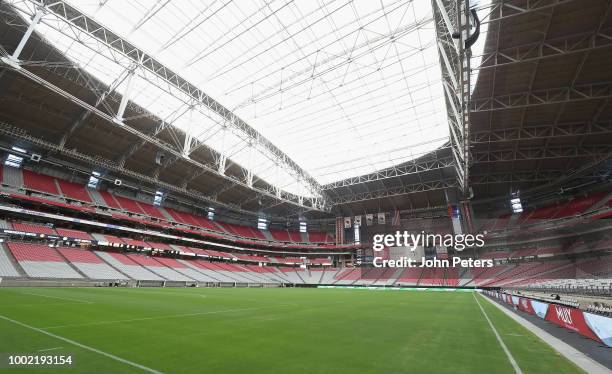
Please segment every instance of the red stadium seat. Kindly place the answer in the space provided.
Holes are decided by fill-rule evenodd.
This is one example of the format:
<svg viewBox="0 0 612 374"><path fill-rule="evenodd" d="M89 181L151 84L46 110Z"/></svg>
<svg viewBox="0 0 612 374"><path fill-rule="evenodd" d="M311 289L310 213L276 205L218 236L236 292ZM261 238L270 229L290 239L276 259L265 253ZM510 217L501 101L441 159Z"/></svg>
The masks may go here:
<svg viewBox="0 0 612 374"><path fill-rule="evenodd" d="M92 203L92 199L87 192L84 185L82 185L66 181L60 180L58 179L57 181L64 196L68 198L88 203Z"/></svg>
<svg viewBox="0 0 612 374"><path fill-rule="evenodd" d="M60 194L55 183L55 179L49 176L36 173L23 169L23 179L25 187L30 190L46 193L59 196Z"/></svg>
<svg viewBox="0 0 612 374"><path fill-rule="evenodd" d="M32 233L50 235L57 235L57 233L51 228L47 226L37 225L25 223L13 223L13 229L17 231L27 232Z"/></svg>

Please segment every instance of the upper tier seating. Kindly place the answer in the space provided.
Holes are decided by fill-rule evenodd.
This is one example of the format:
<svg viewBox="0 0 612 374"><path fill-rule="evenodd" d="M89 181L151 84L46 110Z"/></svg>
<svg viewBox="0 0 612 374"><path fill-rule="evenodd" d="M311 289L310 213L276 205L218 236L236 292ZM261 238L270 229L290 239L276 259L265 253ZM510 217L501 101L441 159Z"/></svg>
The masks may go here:
<svg viewBox="0 0 612 374"><path fill-rule="evenodd" d="M174 220L176 222L192 226L199 226L198 222L196 222L190 214L182 212L177 211L171 208L165 208L165 209L168 213Z"/></svg>
<svg viewBox="0 0 612 374"><path fill-rule="evenodd" d="M57 233L51 228L47 226L37 225L25 223L13 223L12 225L14 230L19 231L39 234L52 235L57 235Z"/></svg>
<svg viewBox="0 0 612 374"><path fill-rule="evenodd" d="M285 230L270 230L270 232L273 238L278 241L287 242L291 242L291 239L288 232Z"/></svg>
<svg viewBox="0 0 612 374"><path fill-rule="evenodd" d="M290 240L295 243L300 243L305 241L303 240L300 232L290 231L288 230Z"/></svg>
<svg viewBox="0 0 612 374"><path fill-rule="evenodd" d="M85 232L76 230L57 228L56 231L57 232L59 236L77 239L86 240L94 240L92 236L89 234Z"/></svg>
<svg viewBox="0 0 612 374"><path fill-rule="evenodd" d="M27 189L42 192L54 195L60 195L60 194L55 183L55 179L49 176L32 172L33 171L25 170L22 171L23 175L24 184Z"/></svg>
<svg viewBox="0 0 612 374"><path fill-rule="evenodd" d="M573 216L578 215L583 213L606 196L608 195L608 192L602 192L587 197L577 198L564 205L561 209L556 215L556 218L561 218Z"/></svg>
<svg viewBox="0 0 612 374"><path fill-rule="evenodd" d="M121 196L115 195L115 199L119 204L123 210L136 214L147 215L137 203L136 201L131 199L125 198Z"/></svg>
<svg viewBox="0 0 612 374"><path fill-rule="evenodd" d="M310 242L316 243L320 243L333 242L333 238L332 238L328 235L326 233L318 232L308 232L308 238Z"/></svg>
<svg viewBox="0 0 612 374"><path fill-rule="evenodd" d="M114 195L111 194L106 191L98 191L99 193L102 197L107 207L115 209L122 209L118 202L115 198Z"/></svg>
<svg viewBox="0 0 612 374"><path fill-rule="evenodd" d="M83 202L92 203L92 200L85 188L86 186L62 180L57 180L57 181L64 196L71 199L78 200Z"/></svg>
<svg viewBox="0 0 612 374"><path fill-rule="evenodd" d="M279 230L272 233L259 231L256 227L238 225L208 220L203 217L184 212L180 212L168 207L157 207L147 203L121 196L112 194L107 191L88 190L85 186L27 170L8 168L21 178L23 178L26 188L56 196L41 197L11 194L12 198L90 213L99 213L94 207L86 205L105 206L112 209L120 210L148 217L171 222L172 221L217 232L225 232L243 238L256 239L265 241L278 240L284 242L303 243L305 237L309 236L309 241L315 243L330 243L334 241L330 234L314 232L303 235L298 232L290 232L286 230ZM163 223L153 220L125 215L118 212L111 212L112 216L118 220L135 222L145 225L162 228L173 227L168 223ZM65 199L80 201L85 204L75 204ZM2 167L4 180L7 174L5 167ZM188 230L179 228L179 230Z"/></svg>
<svg viewBox="0 0 612 374"><path fill-rule="evenodd" d="M38 278L83 278L79 274L66 263L56 250L52 249L47 246L27 243L20 243L10 242L8 246L13 255L28 276Z"/></svg>
<svg viewBox="0 0 612 374"><path fill-rule="evenodd" d="M164 220L168 220L167 219L160 210L156 207L152 205L146 203L140 202L135 202L141 209L146 215Z"/></svg>

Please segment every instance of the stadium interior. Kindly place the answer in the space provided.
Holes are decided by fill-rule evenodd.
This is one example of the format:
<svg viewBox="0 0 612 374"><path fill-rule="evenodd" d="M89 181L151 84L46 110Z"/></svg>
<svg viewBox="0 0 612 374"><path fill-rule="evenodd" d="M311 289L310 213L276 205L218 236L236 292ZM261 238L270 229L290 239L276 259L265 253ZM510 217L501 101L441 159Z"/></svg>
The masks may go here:
<svg viewBox="0 0 612 374"><path fill-rule="evenodd" d="M203 364L218 372L341 372L370 373L393 372L609 372L612 368L612 8L612 0L401 0L241 1L0 0L0 330L9 336L0 353L38 351L36 334L51 340L42 345L75 353L77 372L198 372ZM400 246L371 247L375 235L399 232L439 235L483 234L484 246L423 246L414 253ZM163 349L147 341L146 334L186 348L192 337L177 320L171 325L164 315L175 315L213 335L193 347L218 356L190 357L188 352ZM490 261L491 267L377 267L373 259L395 260L411 255L419 265L428 260L476 259ZM248 314L252 308L259 329L229 337L233 311ZM403 340L427 342L409 360L394 362ZM446 344L461 344L452 329L473 331L461 355ZM443 327L415 327L393 335L390 323L427 324L437 322ZM187 302L193 295L220 303L213 312ZM115 320L128 326L124 343L110 344L122 331L109 325ZM551 342L553 337L585 357L582 361ZM19 338L19 327L35 335L28 340ZM274 329L269 342L254 337ZM353 355L330 348L344 344ZM46 307L50 303L43 319L33 309ZM390 330L365 331L365 324ZM390 341L377 349L374 339ZM145 304L161 316L147 315ZM260 355L248 352L261 343ZM471 326L473 316L486 319Z"/></svg>

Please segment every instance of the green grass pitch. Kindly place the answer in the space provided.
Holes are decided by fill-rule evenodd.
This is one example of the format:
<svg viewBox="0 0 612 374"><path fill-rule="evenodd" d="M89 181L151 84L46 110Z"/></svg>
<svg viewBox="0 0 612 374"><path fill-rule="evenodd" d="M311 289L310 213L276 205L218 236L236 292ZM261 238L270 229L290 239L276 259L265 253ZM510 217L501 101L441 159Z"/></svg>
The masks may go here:
<svg viewBox="0 0 612 374"><path fill-rule="evenodd" d="M129 364L136 364L164 373L404 373L515 373L513 368L478 306L473 293L433 292L382 292L342 289L175 289L0 288L0 353L59 354L72 353L75 365L71 368L57 369L40 368L0 369L7 372L126 373L147 373L144 369ZM524 373L573 373L581 371L532 334L478 295L481 304Z"/></svg>

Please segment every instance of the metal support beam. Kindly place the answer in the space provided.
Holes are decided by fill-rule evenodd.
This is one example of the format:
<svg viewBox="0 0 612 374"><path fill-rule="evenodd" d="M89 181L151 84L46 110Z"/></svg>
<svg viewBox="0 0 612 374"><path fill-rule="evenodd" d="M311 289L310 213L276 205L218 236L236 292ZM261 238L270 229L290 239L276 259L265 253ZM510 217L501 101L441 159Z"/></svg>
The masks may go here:
<svg viewBox="0 0 612 374"><path fill-rule="evenodd" d="M124 119L123 116L129 100L130 100L130 96L133 88L133 79L135 74L134 67L128 74L126 86L125 90L123 93L119 107L116 114L115 119L118 123L123 124Z"/></svg>
<svg viewBox="0 0 612 374"><path fill-rule="evenodd" d="M60 0L10 0L10 4L26 14L32 15L34 6L42 5L47 14L54 15L44 22L48 26L81 43L83 35L94 39L100 42L89 45L94 51L114 60L118 63L123 62L126 58L138 64L139 68L146 72L146 76L154 84L170 93L179 93L187 96L197 103L215 113L226 121L228 125L248 139L254 140L268 153L291 175L297 179L301 178L314 195L321 195L324 207L328 205L318 182L282 151L230 110L222 105L193 84L161 63L151 55L145 52L69 4Z"/></svg>
<svg viewBox="0 0 612 374"><path fill-rule="evenodd" d="M468 37L469 23L469 5L467 0L432 0L433 11L436 28L436 33L439 56L442 63L441 68L449 128L452 152L460 190L466 195L469 190L469 169L470 163L469 140L469 114L468 110L470 98L470 59L471 51L465 46L465 42Z"/></svg>
<svg viewBox="0 0 612 374"><path fill-rule="evenodd" d="M505 173L492 173L484 175L472 175L472 185L491 184L500 184L523 183L527 183L548 182L562 177L567 171L565 170L546 170L542 171L517 171Z"/></svg>
<svg viewBox="0 0 612 374"><path fill-rule="evenodd" d="M486 131L473 132L471 142L474 145L480 144L509 142L527 140L540 140L588 135L612 135L612 120L607 122L589 123L582 122L540 125L517 128L511 128Z"/></svg>
<svg viewBox="0 0 612 374"><path fill-rule="evenodd" d="M540 42L526 44L512 47L507 49L482 54L480 65L472 67L472 71L486 70L502 66L508 66L520 63L535 62L544 59L573 54L582 53L593 50L612 47L612 32L599 31L592 33L583 33L565 36Z"/></svg>
<svg viewBox="0 0 612 374"><path fill-rule="evenodd" d="M115 118L92 105L87 103L68 92L47 81L35 74L25 69L15 69L16 72L38 84L46 88L97 116L102 119L108 124L115 124ZM162 142L154 137L145 134L129 126L120 126L123 131L141 139L130 148L134 152L140 148L143 144L148 143L152 144L158 149L165 152L167 156L174 157L181 157L182 153ZM294 206L299 206L297 196L285 192L278 196L266 190L253 187L252 190L280 199ZM214 169L212 165L208 165L201 162L190 159L184 159L187 163L193 166L197 169L208 169L211 173L222 177L228 180L233 179L219 173ZM118 163L108 160L113 163L106 168L109 169L116 167L122 170L127 157L123 157ZM321 211L329 211L332 207L328 204L321 207ZM236 183L248 188L250 188L239 180L235 180ZM135 173L130 170L125 173ZM154 178L148 178L155 182ZM305 206L304 208L310 209L310 207ZM13 68L10 64L6 66Z"/></svg>
<svg viewBox="0 0 612 374"><path fill-rule="evenodd" d="M13 61L18 61L19 57L31 35L37 26L44 13L43 8L39 7L36 11L31 22L26 31L22 37L18 45L13 53L10 57Z"/></svg>
<svg viewBox="0 0 612 374"><path fill-rule="evenodd" d="M474 162L479 163L506 162L549 159L586 157L595 158L600 157L612 151L612 145L600 145L598 146L567 146L527 148L520 148L514 149L484 151L478 152L473 152Z"/></svg>
<svg viewBox="0 0 612 374"><path fill-rule="evenodd" d="M333 204L335 205L352 203L371 200L375 200L389 197L430 191L458 187L457 181L453 179L448 179L446 180L442 180L420 183L385 189L377 190L354 194L346 195L341 195L333 199Z"/></svg>
<svg viewBox="0 0 612 374"><path fill-rule="evenodd" d="M577 86L537 90L484 98L472 98L470 105L471 113L487 112L520 108L535 107L545 105L577 102L596 99L603 99L612 97L612 83L597 83Z"/></svg>
<svg viewBox="0 0 612 374"><path fill-rule="evenodd" d="M430 171L454 167L454 162L452 158L447 156L435 159L423 160L420 159L413 160L405 164L391 167L368 174L350 178L327 184L322 186L323 190L328 190L381 180L415 174Z"/></svg>
<svg viewBox="0 0 612 374"><path fill-rule="evenodd" d="M135 181L148 184L154 188L162 188L167 191L199 201L213 202L217 205L237 212L248 214L256 214L256 212L247 211L241 209L234 204L213 201L201 193L157 180L149 176L126 169L111 160L91 156L81 153L75 149L60 149L58 145L29 135L25 129L0 121L0 134L5 135L12 138L21 140L41 149L47 150L55 154L63 156L99 169L103 169L122 177L129 178Z"/></svg>
<svg viewBox="0 0 612 374"><path fill-rule="evenodd" d="M583 0L533 0L522 2L518 6L516 1L512 0L496 0L498 1L493 1L488 5L478 7L477 10L488 14L484 17L482 17L482 24L498 22L508 19L536 13L563 4L574 2L585 1ZM491 17L492 13L496 15L495 17Z"/></svg>

